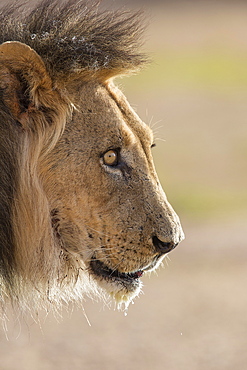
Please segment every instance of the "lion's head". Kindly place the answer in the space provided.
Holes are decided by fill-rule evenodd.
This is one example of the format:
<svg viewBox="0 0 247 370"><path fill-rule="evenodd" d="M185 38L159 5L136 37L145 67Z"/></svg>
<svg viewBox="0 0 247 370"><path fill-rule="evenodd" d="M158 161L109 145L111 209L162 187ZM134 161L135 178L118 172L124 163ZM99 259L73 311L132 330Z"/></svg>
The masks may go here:
<svg viewBox="0 0 247 370"><path fill-rule="evenodd" d="M140 290L141 285L140 278L144 272L154 270L166 255L183 239L183 233L177 216L168 202L157 177L152 158L153 135L149 127L143 123L114 84L113 77L138 69L145 59L134 48L137 37L137 21L131 15L123 20L121 13L117 13L114 21L111 13L98 13L93 10L88 10L79 2L70 3L55 11L58 2L45 1L24 19L19 20L18 27L13 27L14 11L2 12L7 30L3 31L0 49L1 147L1 218L0 239L2 247L1 256L2 296L9 296L13 301L25 298L41 302L80 299L83 292L92 287L110 294L119 302L129 302Z"/></svg>

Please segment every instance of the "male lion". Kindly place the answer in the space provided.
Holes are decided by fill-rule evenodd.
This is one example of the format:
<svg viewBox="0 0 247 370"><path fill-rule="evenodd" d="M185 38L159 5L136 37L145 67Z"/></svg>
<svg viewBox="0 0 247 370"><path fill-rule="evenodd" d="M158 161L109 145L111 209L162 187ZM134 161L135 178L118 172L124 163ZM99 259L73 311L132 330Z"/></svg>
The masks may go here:
<svg viewBox="0 0 247 370"><path fill-rule="evenodd" d="M134 15L124 12L101 12L93 6L89 8L80 1L72 0L59 5L59 1L44 0L27 14L15 5L3 8L0 14L0 162L0 289L0 298L3 306L9 301L22 307L53 306L65 301L80 301L84 294L108 292L118 302L127 304L139 293L141 285L140 278L144 272L153 270L159 265L165 255L183 239L183 233L177 216L169 204L158 180L154 167L151 152L153 137L150 128L139 119L122 94L113 84L113 77L137 71L146 60L137 50L141 28L140 15Z"/></svg>

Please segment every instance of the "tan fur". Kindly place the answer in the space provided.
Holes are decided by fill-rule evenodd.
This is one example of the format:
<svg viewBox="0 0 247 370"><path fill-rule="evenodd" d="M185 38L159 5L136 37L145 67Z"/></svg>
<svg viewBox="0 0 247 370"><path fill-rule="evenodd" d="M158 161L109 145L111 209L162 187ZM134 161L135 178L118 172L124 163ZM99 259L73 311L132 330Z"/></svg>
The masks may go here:
<svg viewBox="0 0 247 370"><path fill-rule="evenodd" d="M0 45L0 71L4 105L18 125L15 129L18 134L18 147L16 153L17 180L11 205L11 213L14 251L10 277L7 282L2 278L2 302L9 298L14 303L21 303L23 307L58 305L64 301L81 301L85 294L110 294L118 302L129 302L140 292L141 284L136 274L157 268L165 254L158 250L153 241L154 235L163 242L175 245L183 239L183 233L177 216L168 202L155 172L151 151L153 137L150 128L142 122L112 81L112 69L99 73L94 77L85 77L85 73L74 71L61 79L61 74L55 78L49 74L42 58L31 47L19 42L8 42ZM119 151L119 166L106 166L102 156L110 149ZM103 270L95 269L94 261L99 262Z"/></svg>

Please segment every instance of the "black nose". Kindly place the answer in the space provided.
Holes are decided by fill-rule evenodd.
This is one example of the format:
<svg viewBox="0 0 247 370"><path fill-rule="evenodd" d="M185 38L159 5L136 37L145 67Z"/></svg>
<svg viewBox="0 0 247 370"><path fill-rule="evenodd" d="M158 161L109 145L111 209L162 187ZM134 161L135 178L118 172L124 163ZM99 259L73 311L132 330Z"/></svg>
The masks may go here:
<svg viewBox="0 0 247 370"><path fill-rule="evenodd" d="M158 253L165 254L169 252L173 249L178 245L178 243L176 244L172 242L164 242L160 240L157 236L153 236L152 241L153 239L153 244L155 247Z"/></svg>

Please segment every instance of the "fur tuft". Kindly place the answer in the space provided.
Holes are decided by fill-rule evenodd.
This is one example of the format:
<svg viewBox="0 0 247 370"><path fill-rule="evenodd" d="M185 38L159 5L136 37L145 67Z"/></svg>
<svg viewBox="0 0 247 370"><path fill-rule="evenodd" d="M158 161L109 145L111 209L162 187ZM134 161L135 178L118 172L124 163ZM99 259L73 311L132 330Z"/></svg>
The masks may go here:
<svg viewBox="0 0 247 370"><path fill-rule="evenodd" d="M23 6L15 4L3 8L0 14L0 43L12 40L19 41L28 45L38 53L44 61L50 74L55 78L59 75L65 76L76 73L82 74L86 72L87 76L92 75L106 79L115 75L126 74L138 70L146 61L145 55L139 52L140 41L143 29L144 19L140 12L134 14L127 11L119 11L111 12L99 10L97 4L89 4L83 1L71 0L64 3L57 0L43 0L32 10L28 12L23 10Z"/></svg>

